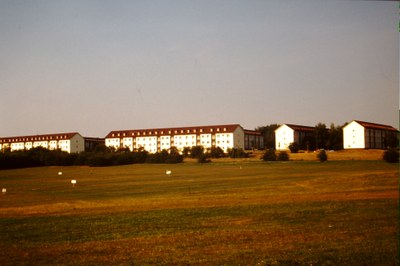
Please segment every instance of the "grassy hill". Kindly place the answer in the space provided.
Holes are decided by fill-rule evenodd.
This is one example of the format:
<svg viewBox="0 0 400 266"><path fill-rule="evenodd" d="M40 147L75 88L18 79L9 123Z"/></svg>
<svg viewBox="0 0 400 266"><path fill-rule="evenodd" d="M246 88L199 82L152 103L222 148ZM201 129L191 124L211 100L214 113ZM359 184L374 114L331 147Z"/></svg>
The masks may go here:
<svg viewBox="0 0 400 266"><path fill-rule="evenodd" d="M357 161L329 161L322 164L313 160L265 163L257 159L240 160L221 160L208 164L187 163L174 165L135 165L101 168L79 167L48 167L0 171L0 186L8 189L0 197L0 260L3 265L136 265L156 264L167 265L285 265L289 264L312 265L395 265L399 263L398 252L398 165L371 160ZM171 177L164 174L167 169L172 171ZM77 184L73 186L70 179L77 179Z"/></svg>

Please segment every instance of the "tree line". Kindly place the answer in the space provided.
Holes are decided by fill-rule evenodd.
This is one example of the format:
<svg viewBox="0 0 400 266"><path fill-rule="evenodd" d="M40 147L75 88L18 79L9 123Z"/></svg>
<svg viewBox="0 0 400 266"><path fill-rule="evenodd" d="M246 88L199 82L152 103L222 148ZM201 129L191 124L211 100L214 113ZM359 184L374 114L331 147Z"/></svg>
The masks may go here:
<svg viewBox="0 0 400 266"><path fill-rule="evenodd" d="M137 150L131 151L127 148L116 149L108 147L103 144L99 144L92 151L77 153L69 153L59 150L50 150L42 147L38 147L27 150L11 151L9 148L0 153L0 169L10 169L45 166L62 166L83 165L95 167L110 166L144 163L168 163L166 164L182 163L184 158L192 158L197 159L199 163L210 162L210 158L220 158L228 156L232 158L239 158L248 157L248 154L243 149L233 148L228 150L227 154L219 147L213 147L209 149L205 149L201 146L185 147L181 154L177 148L172 147L168 150L164 150L154 153L150 153L142 148Z"/></svg>
<svg viewBox="0 0 400 266"><path fill-rule="evenodd" d="M6 150L0 154L0 169L9 169L46 166L67 166L76 165L99 166L111 166L141 163L179 163L183 162L183 156L179 153L177 149L173 148L168 151L164 150L153 154L151 154L143 149L136 150L132 152L128 149L122 149L116 150L101 144L94 148L94 150L89 152L73 153L69 153L59 150L50 150L42 147L38 147L27 150L14 151Z"/></svg>

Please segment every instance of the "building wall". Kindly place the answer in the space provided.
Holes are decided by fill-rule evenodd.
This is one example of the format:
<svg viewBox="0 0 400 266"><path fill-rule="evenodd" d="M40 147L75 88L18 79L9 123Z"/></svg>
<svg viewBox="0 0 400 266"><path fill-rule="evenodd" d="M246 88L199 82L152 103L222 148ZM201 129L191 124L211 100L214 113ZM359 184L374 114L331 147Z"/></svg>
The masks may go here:
<svg viewBox="0 0 400 266"><path fill-rule="evenodd" d="M202 146L206 149L213 147L219 147L225 151L226 153L229 148L244 148L244 130L239 126L236 127L233 132L222 125L214 128L206 127L208 132L203 131L202 127L182 128L161 129L133 131L124 131L119 132L115 131L110 133L108 138L106 137L105 142L106 146L117 148L127 146L132 150L142 148L151 153L163 150L167 150L175 146L180 152L186 147ZM129 138L122 138L124 135L129 135Z"/></svg>
<svg viewBox="0 0 400 266"><path fill-rule="evenodd" d="M365 132L364 127L357 123L357 122L354 121L343 127L343 143L344 149L362 149L366 148L365 143Z"/></svg>
<svg viewBox="0 0 400 266"><path fill-rule="evenodd" d="M2 143L0 147L0 150L10 147L11 151L24 150L24 149L28 150L32 148L42 147L46 149L54 150L59 149L71 153L84 151L84 142L83 138L80 134L76 133L70 138L71 134L66 135L62 134L52 135L42 135L22 137L16 137L4 138Z"/></svg>
<svg viewBox="0 0 400 266"><path fill-rule="evenodd" d="M120 138L108 138L105 140L105 144L108 148L109 147L117 149L119 148L121 143Z"/></svg>
<svg viewBox="0 0 400 266"><path fill-rule="evenodd" d="M243 128L239 127L235 129L233 135L233 145L230 145L229 148L238 148L245 149L244 142L244 132Z"/></svg>
<svg viewBox="0 0 400 266"><path fill-rule="evenodd" d="M207 149L212 147L212 135L210 134L200 134L200 140L199 145L205 147L203 148Z"/></svg>
<svg viewBox="0 0 400 266"><path fill-rule="evenodd" d="M288 150L289 148L290 143L291 143L295 142L294 135L294 130L287 126L287 125L283 125L281 126L275 130L275 144L276 150Z"/></svg>
<svg viewBox="0 0 400 266"><path fill-rule="evenodd" d="M73 153L77 153L85 151L85 142L83 137L79 134L75 134L69 141L69 151L66 152Z"/></svg>
<svg viewBox="0 0 400 266"><path fill-rule="evenodd" d="M159 136L159 141L160 147L159 145L160 150L167 150L171 148L171 136L162 136L160 138Z"/></svg>
<svg viewBox="0 0 400 266"><path fill-rule="evenodd" d="M143 137L136 137L136 144L135 148L138 149L143 148L147 151L151 153L153 153L157 152L158 147L157 146L157 137L153 136L147 136Z"/></svg>

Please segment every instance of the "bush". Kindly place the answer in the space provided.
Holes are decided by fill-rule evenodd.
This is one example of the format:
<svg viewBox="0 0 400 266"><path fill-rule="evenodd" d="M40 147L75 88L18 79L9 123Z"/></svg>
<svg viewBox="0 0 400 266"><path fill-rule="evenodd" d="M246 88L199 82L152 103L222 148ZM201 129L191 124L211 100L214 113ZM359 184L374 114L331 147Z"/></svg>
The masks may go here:
<svg viewBox="0 0 400 266"><path fill-rule="evenodd" d="M207 163L211 162L211 160L207 158L208 157L204 154L202 154L198 159L198 163Z"/></svg>
<svg viewBox="0 0 400 266"><path fill-rule="evenodd" d="M233 149L228 149L228 154L230 158L248 158L248 154L241 148L231 148Z"/></svg>
<svg viewBox="0 0 400 266"><path fill-rule="evenodd" d="M289 149L291 152L292 153L296 153L298 152L300 148L298 144L299 143L294 142L290 143L289 148Z"/></svg>
<svg viewBox="0 0 400 266"><path fill-rule="evenodd" d="M289 156L287 152L286 151L283 151L279 152L277 159L280 161L289 161Z"/></svg>
<svg viewBox="0 0 400 266"><path fill-rule="evenodd" d="M267 149L262 158L265 161L276 161L277 157L274 150L272 149Z"/></svg>
<svg viewBox="0 0 400 266"><path fill-rule="evenodd" d="M210 149L208 154L209 154L211 158L221 158L225 156L223 155L225 155L223 150L219 147L213 147Z"/></svg>
<svg viewBox="0 0 400 266"><path fill-rule="evenodd" d="M389 149L384 152L383 157L384 160L389 163L398 163L399 161L399 153L397 149Z"/></svg>
<svg viewBox="0 0 400 266"><path fill-rule="evenodd" d="M324 162L328 160L328 157L325 150L323 149L321 149L317 155L317 159L318 158L320 162Z"/></svg>

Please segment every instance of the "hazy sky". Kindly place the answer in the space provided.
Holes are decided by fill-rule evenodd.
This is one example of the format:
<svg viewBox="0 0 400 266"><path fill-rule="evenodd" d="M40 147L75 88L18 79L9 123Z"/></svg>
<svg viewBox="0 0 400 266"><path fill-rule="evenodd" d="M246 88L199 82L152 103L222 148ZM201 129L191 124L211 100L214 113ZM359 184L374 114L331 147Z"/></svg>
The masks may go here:
<svg viewBox="0 0 400 266"><path fill-rule="evenodd" d="M397 2L371 1L254 1L214 0L104 1L98 0L46 1L0 0L0 136L8 136L78 131L83 135L104 137L110 130L238 123L249 129L274 123L293 123L313 126L319 122L340 124L356 119L398 126L399 104L399 7Z"/></svg>

